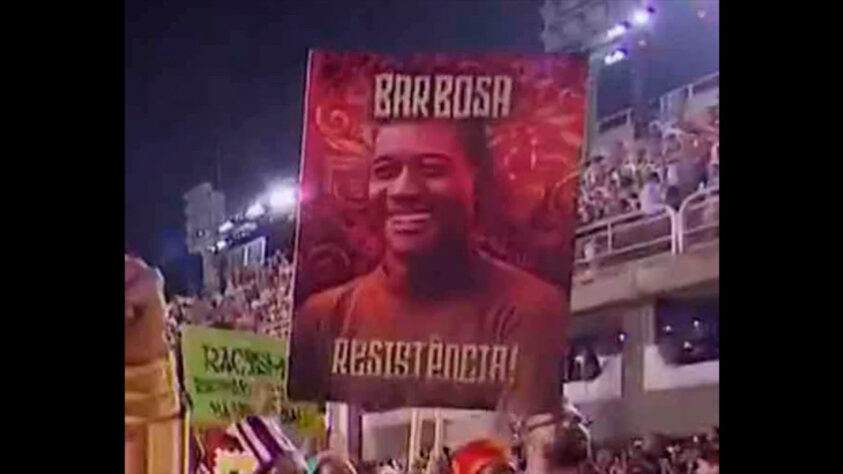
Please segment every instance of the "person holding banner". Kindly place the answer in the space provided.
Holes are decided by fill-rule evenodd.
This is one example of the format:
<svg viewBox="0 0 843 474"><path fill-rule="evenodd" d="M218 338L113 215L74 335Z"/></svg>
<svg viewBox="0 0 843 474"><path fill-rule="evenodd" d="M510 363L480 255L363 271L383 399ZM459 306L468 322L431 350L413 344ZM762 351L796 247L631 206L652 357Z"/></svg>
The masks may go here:
<svg viewBox="0 0 843 474"><path fill-rule="evenodd" d="M163 279L159 271L146 265L143 261L125 256L125 288L125 352L124 356L125 376L125 474L149 474L176 473L183 472L181 406L174 361L165 343L165 306L163 292Z"/></svg>
<svg viewBox="0 0 843 474"><path fill-rule="evenodd" d="M378 128L371 163L369 193L372 214L381 225L386 249L381 262L373 272L308 298L294 319L290 388L291 398L305 400L347 400L375 410L406 406L446 406L491 410L532 419L543 427L530 433L525 452L531 472L542 472L546 463L542 450L552 441L553 428L547 424L562 410L557 382L565 349L568 303L563 291L534 276L482 253L476 244L479 212L487 211L491 166L482 122L417 121L385 124Z"/></svg>
<svg viewBox="0 0 843 474"><path fill-rule="evenodd" d="M180 396L174 361L165 341L165 319L166 307L163 294L163 278L160 272L139 259L126 256L125 261L125 356L125 474L174 474L186 471L184 451ZM303 474L307 468L303 457L298 449L286 435L275 418L250 416L232 423L227 430L208 440L206 459L196 459L197 464L212 464L218 448L254 458L261 474Z"/></svg>

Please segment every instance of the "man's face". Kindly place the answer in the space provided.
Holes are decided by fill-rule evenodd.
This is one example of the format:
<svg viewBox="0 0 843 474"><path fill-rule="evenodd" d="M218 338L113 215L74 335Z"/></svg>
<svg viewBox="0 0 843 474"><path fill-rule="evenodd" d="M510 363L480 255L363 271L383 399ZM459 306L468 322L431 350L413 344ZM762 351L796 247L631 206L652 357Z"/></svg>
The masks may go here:
<svg viewBox="0 0 843 474"><path fill-rule="evenodd" d="M386 125L380 129L376 140L370 174L369 197L372 202L380 205L385 217L384 230L387 248L396 254L413 255L426 255L446 244L464 242L473 216L474 185L468 153L456 128L445 123L423 122Z"/></svg>

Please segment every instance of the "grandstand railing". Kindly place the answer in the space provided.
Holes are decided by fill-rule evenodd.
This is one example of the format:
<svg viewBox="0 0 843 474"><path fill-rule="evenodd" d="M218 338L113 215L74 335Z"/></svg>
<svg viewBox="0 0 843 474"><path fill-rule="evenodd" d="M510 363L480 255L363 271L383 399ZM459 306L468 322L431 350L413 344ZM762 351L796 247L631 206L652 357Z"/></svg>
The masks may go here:
<svg viewBox="0 0 843 474"><path fill-rule="evenodd" d="M680 253L711 244L719 240L719 187L712 187L689 195L682 203L678 212L667 206L662 206L650 214L640 211L620 215L583 226L577 229L575 244L575 271L598 268L655 255L669 253Z"/></svg>
<svg viewBox="0 0 843 474"><path fill-rule="evenodd" d="M676 253L678 249L675 232L677 217L674 210L666 206L662 206L655 211L648 213L641 211L626 214L599 221L579 228L576 233L575 250L575 269L580 270L596 266L605 266L667 252Z"/></svg>
<svg viewBox="0 0 843 474"><path fill-rule="evenodd" d="M687 197L680 206L677 232L678 248L680 252L696 247L706 245L711 242L719 239L719 186L699 191Z"/></svg>

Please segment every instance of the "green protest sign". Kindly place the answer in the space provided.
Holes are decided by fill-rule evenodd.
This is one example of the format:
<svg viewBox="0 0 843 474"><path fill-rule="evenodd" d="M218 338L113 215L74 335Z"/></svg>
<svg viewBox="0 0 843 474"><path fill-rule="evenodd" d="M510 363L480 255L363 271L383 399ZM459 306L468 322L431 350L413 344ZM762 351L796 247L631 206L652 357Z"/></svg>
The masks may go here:
<svg viewBox="0 0 843 474"><path fill-rule="evenodd" d="M199 426L224 425L250 415L279 414L283 422L306 426L312 423L312 415L318 412L315 406L310 404L291 404L286 397L287 367L287 341L248 332L216 329L189 325L182 328L182 354L185 387L192 403L192 424Z"/></svg>

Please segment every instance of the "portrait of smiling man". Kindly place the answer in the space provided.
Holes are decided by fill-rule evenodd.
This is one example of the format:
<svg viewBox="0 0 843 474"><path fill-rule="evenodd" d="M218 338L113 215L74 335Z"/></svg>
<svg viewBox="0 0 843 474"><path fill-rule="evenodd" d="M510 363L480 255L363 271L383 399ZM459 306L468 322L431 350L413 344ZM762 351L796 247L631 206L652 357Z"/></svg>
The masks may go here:
<svg viewBox="0 0 843 474"><path fill-rule="evenodd" d="M424 120L386 123L377 127L369 168L369 207L383 234L385 252L374 270L336 287L311 295L298 309L294 320L291 359L290 396L295 399L353 400L376 410L404 406L462 406L468 408L497 408L526 415L557 410L560 405L559 377L569 308L563 291L524 271L483 254L475 244L481 229L479 214L495 216L486 197L492 182L492 164L482 120L443 121ZM381 341L441 341L460 345L489 344L518 348L515 375L505 383L491 381L415 380L337 375L332 365L336 338Z"/></svg>

